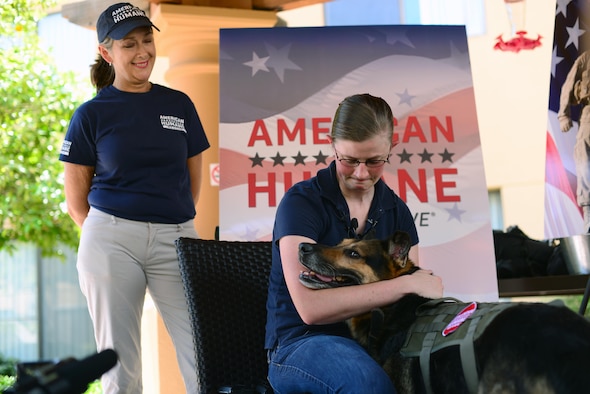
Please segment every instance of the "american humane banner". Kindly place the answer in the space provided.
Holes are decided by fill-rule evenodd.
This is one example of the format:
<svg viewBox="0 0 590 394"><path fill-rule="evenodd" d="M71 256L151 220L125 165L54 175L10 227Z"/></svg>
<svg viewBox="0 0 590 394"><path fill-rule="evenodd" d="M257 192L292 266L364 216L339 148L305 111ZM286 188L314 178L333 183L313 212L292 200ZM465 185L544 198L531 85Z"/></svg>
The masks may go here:
<svg viewBox="0 0 590 394"><path fill-rule="evenodd" d="M498 296L492 233L465 28L461 26L406 26L222 29L220 35L220 238L226 240L271 240L275 208L286 190L296 182L313 176L335 158L326 137L330 130L333 115L340 101L350 94L365 93L383 97L392 107L395 118L395 145L390 162L385 168L384 179L409 206L414 215L420 238L420 265L434 269L444 279L446 295L466 299L495 300Z"/></svg>

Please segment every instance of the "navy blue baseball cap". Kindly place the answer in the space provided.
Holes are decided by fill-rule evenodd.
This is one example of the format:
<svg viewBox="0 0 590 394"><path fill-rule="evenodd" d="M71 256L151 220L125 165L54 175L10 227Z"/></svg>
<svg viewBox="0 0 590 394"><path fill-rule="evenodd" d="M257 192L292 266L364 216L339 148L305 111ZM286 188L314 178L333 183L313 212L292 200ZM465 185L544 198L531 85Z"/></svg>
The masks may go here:
<svg viewBox="0 0 590 394"><path fill-rule="evenodd" d="M99 43L103 42L108 36L115 40L119 40L123 38L133 30L139 27L152 27L159 31L159 29L152 23L143 10L129 3L118 3L110 6L100 15L97 21L96 27Z"/></svg>

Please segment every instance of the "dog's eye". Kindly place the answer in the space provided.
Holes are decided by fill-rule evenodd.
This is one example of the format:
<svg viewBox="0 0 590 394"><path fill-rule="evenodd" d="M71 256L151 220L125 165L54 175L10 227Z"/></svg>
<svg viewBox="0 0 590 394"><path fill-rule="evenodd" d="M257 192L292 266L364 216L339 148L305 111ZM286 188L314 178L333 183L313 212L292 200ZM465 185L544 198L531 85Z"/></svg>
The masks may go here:
<svg viewBox="0 0 590 394"><path fill-rule="evenodd" d="M356 259L361 258L361 255L356 251L351 249L347 249L345 252L348 257L351 258Z"/></svg>

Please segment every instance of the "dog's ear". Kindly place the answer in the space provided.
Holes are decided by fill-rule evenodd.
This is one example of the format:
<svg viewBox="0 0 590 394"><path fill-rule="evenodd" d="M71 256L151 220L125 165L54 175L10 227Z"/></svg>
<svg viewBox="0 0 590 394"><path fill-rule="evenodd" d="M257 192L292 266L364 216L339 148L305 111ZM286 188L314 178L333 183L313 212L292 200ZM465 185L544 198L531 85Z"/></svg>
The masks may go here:
<svg viewBox="0 0 590 394"><path fill-rule="evenodd" d="M408 234L404 232L398 231L388 238L388 252L392 260L398 264L400 268L405 268L408 260L408 254L410 247L410 239Z"/></svg>

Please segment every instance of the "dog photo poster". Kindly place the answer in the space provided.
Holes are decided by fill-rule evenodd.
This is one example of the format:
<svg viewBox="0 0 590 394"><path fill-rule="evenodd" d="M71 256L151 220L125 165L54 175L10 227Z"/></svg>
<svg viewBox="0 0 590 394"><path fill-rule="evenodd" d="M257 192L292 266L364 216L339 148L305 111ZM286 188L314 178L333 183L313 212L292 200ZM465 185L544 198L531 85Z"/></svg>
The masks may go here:
<svg viewBox="0 0 590 394"><path fill-rule="evenodd" d="M400 25L396 26L347 26L331 27L220 29L220 240L271 240L275 209L287 189L295 183L313 176L335 158L327 140L334 112L341 100L352 94L367 93L384 98L391 105L395 118L394 139L396 144L384 172L384 180L409 206L414 216L420 239L420 263L444 278L446 296L484 301L498 300L498 293L492 232L465 26Z"/></svg>

